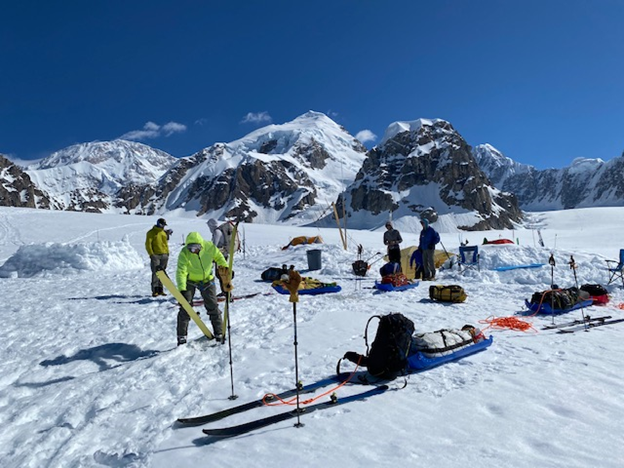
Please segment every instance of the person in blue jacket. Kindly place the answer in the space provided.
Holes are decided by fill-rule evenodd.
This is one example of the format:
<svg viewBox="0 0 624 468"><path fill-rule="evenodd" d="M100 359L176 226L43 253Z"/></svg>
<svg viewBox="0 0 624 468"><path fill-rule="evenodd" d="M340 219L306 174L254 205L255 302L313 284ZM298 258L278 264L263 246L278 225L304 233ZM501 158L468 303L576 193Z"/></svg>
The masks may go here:
<svg viewBox="0 0 624 468"><path fill-rule="evenodd" d="M434 280L436 271L434 261L435 245L440 242L440 235L431 227L426 219L422 219L421 224L423 228L420 234L418 249L422 252L423 264L423 280Z"/></svg>

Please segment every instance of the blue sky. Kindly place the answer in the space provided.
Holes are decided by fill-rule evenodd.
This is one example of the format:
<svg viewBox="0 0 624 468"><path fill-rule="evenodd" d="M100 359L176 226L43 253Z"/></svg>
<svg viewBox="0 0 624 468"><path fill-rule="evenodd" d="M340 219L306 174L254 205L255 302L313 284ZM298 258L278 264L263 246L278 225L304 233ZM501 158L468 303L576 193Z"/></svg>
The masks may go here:
<svg viewBox="0 0 624 468"><path fill-rule="evenodd" d="M24 0L3 3L0 21L0 152L13 158L35 159L75 143L126 137L182 157L217 142L237 139L262 125L287 122L311 109L328 115L354 135L369 135L366 145L372 147L392 121L434 117L450 121L471 146L488 142L513 159L542 168L567 166L575 157L611 159L624 152L624 2L617 0L513 1L499 0L374 1L360 0L270 1L110 0L45 2Z"/></svg>

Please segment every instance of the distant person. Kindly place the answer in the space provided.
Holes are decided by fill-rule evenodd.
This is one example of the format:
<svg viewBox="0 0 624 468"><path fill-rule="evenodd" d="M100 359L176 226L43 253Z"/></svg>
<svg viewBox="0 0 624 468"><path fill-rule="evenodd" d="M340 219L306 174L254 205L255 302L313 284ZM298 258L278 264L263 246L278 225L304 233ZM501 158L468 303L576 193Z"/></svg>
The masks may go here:
<svg viewBox="0 0 624 468"><path fill-rule="evenodd" d="M212 218L206 221L212 235L212 242L221 252L224 256L227 261L229 254L229 246L226 244L226 240L223 232L219 229L217 220Z"/></svg>
<svg viewBox="0 0 624 468"><path fill-rule="evenodd" d="M198 232L190 232L186 239L185 247L181 251L178 258L176 274L177 287L188 302L191 303L197 289L200 293L213 328L213 333L217 341L223 342L222 318L218 305L213 273L213 262L216 263L220 276L227 277L228 265L223 255L212 242L204 240ZM190 320L188 313L180 306L177 319L177 341L179 346L187 342L188 325ZM232 290L232 283L226 283L223 288L228 292Z"/></svg>
<svg viewBox="0 0 624 468"><path fill-rule="evenodd" d="M421 220L422 230L420 234L418 249L422 252L423 268L423 280L428 281L434 280L436 271L434 260L435 250L435 245L440 242L439 234L429 225L429 221L425 219Z"/></svg>
<svg viewBox="0 0 624 468"><path fill-rule="evenodd" d="M217 220L212 218L207 221L207 223L212 235L212 242L223 255L227 261L229 257L230 243L232 240L232 226L227 223L219 227ZM217 273L217 278L219 282L220 290L221 291L217 296L225 296L226 293L223 282L225 278L222 278L220 274Z"/></svg>
<svg viewBox="0 0 624 468"><path fill-rule="evenodd" d="M155 297L161 295L166 296L161 282L156 275L156 271L161 270L166 270L168 264L169 254L168 241L173 231L164 229L167 225L165 218L159 218L154 226L147 232L145 246L147 252L150 258L150 265L152 273L151 284L152 296Z"/></svg>
<svg viewBox="0 0 624 468"><path fill-rule="evenodd" d="M385 225L387 230L384 234L383 239L384 243L387 247L387 252L389 259L389 263L396 263L401 264L401 260L400 243L402 242L402 238L400 232L393 228L392 224L389 220Z"/></svg>
<svg viewBox="0 0 624 468"><path fill-rule="evenodd" d="M410 268L415 268L415 279L422 279L424 270L423 265L423 259L422 250L417 248L413 252L410 258L410 263L409 261Z"/></svg>

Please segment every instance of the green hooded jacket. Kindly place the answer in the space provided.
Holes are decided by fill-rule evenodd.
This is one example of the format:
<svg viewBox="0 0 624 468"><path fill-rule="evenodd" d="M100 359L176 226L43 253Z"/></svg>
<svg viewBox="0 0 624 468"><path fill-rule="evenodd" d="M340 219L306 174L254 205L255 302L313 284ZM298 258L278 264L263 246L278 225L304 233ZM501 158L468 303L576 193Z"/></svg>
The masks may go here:
<svg viewBox="0 0 624 468"><path fill-rule="evenodd" d="M178 258L176 277L177 286L180 291L185 291L187 288L187 280L196 283L208 283L214 279L213 272L213 261L218 265L227 267L228 265L223 255L215 246L212 242L203 239L201 235L197 232L192 232L187 235L185 246L181 251ZM199 253L193 253L189 251L187 247L190 244L200 244L202 248Z"/></svg>

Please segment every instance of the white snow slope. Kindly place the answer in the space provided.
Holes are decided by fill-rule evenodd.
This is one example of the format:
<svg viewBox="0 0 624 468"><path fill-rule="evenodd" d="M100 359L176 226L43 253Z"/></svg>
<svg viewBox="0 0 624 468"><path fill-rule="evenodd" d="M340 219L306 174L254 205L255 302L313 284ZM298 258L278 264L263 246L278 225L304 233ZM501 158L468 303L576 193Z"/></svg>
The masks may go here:
<svg viewBox="0 0 624 468"><path fill-rule="evenodd" d="M606 258L616 258L623 245L624 208L600 208L533 214L533 226L541 225L546 248L536 246L534 231L463 233L463 238L479 244L483 238L515 237L520 245L481 246L481 272L439 271L438 282L463 285L469 297L464 304L445 305L428 301L428 282L403 293L375 294L371 287L381 262L376 262L358 289L351 270L358 242L364 246L365 260L382 249L382 232L349 231L349 251L343 251L337 230L261 225L244 225L245 252L235 256L234 294L257 292L270 293L231 303L231 341L235 403L227 398L232 394L228 348L202 339L200 330L191 322L188 346L175 347L176 305L170 296L153 298L149 294L149 265L143 246L146 232L156 219L131 216L0 208L0 285L2 328L0 332L0 455L3 467L164 467L181 466L261 467L466 466L491 467L619 467L624 466L622 376L624 323L566 335L541 330L553 317L522 317L538 331L525 332L487 328L485 334L494 336L493 346L480 353L409 377L407 387L301 417L306 426L295 429L291 420L232 439L205 438L199 427L177 428L175 418L209 413L294 386L293 305L260 280L262 270L285 263L306 271L308 248L322 249L323 269L306 274L343 285L341 293L318 296L301 296L297 311L299 377L305 384L333 374L337 360L350 350L364 353L363 327L372 315L399 311L414 321L419 332L472 324L485 328L484 318L513 316L525 310L523 300L551 285L551 267L495 272L491 268L508 264L546 263L551 253L555 255L554 281L564 288L576 284L567 262L574 255L579 283L607 284ZM182 237L193 229L209 236L204 221L168 217L169 226L174 229L169 275L173 275ZM624 317L622 287L612 283L610 305L585 309L585 315ZM261 407L203 427L219 427L238 424L286 409ZM320 234L327 243L280 250L294 236ZM446 249L457 251L458 233L441 233ZM339 398L370 387L349 384L336 391ZM405 246L417 244L418 232L402 232ZM553 318L556 323L582 317L580 310Z"/></svg>

